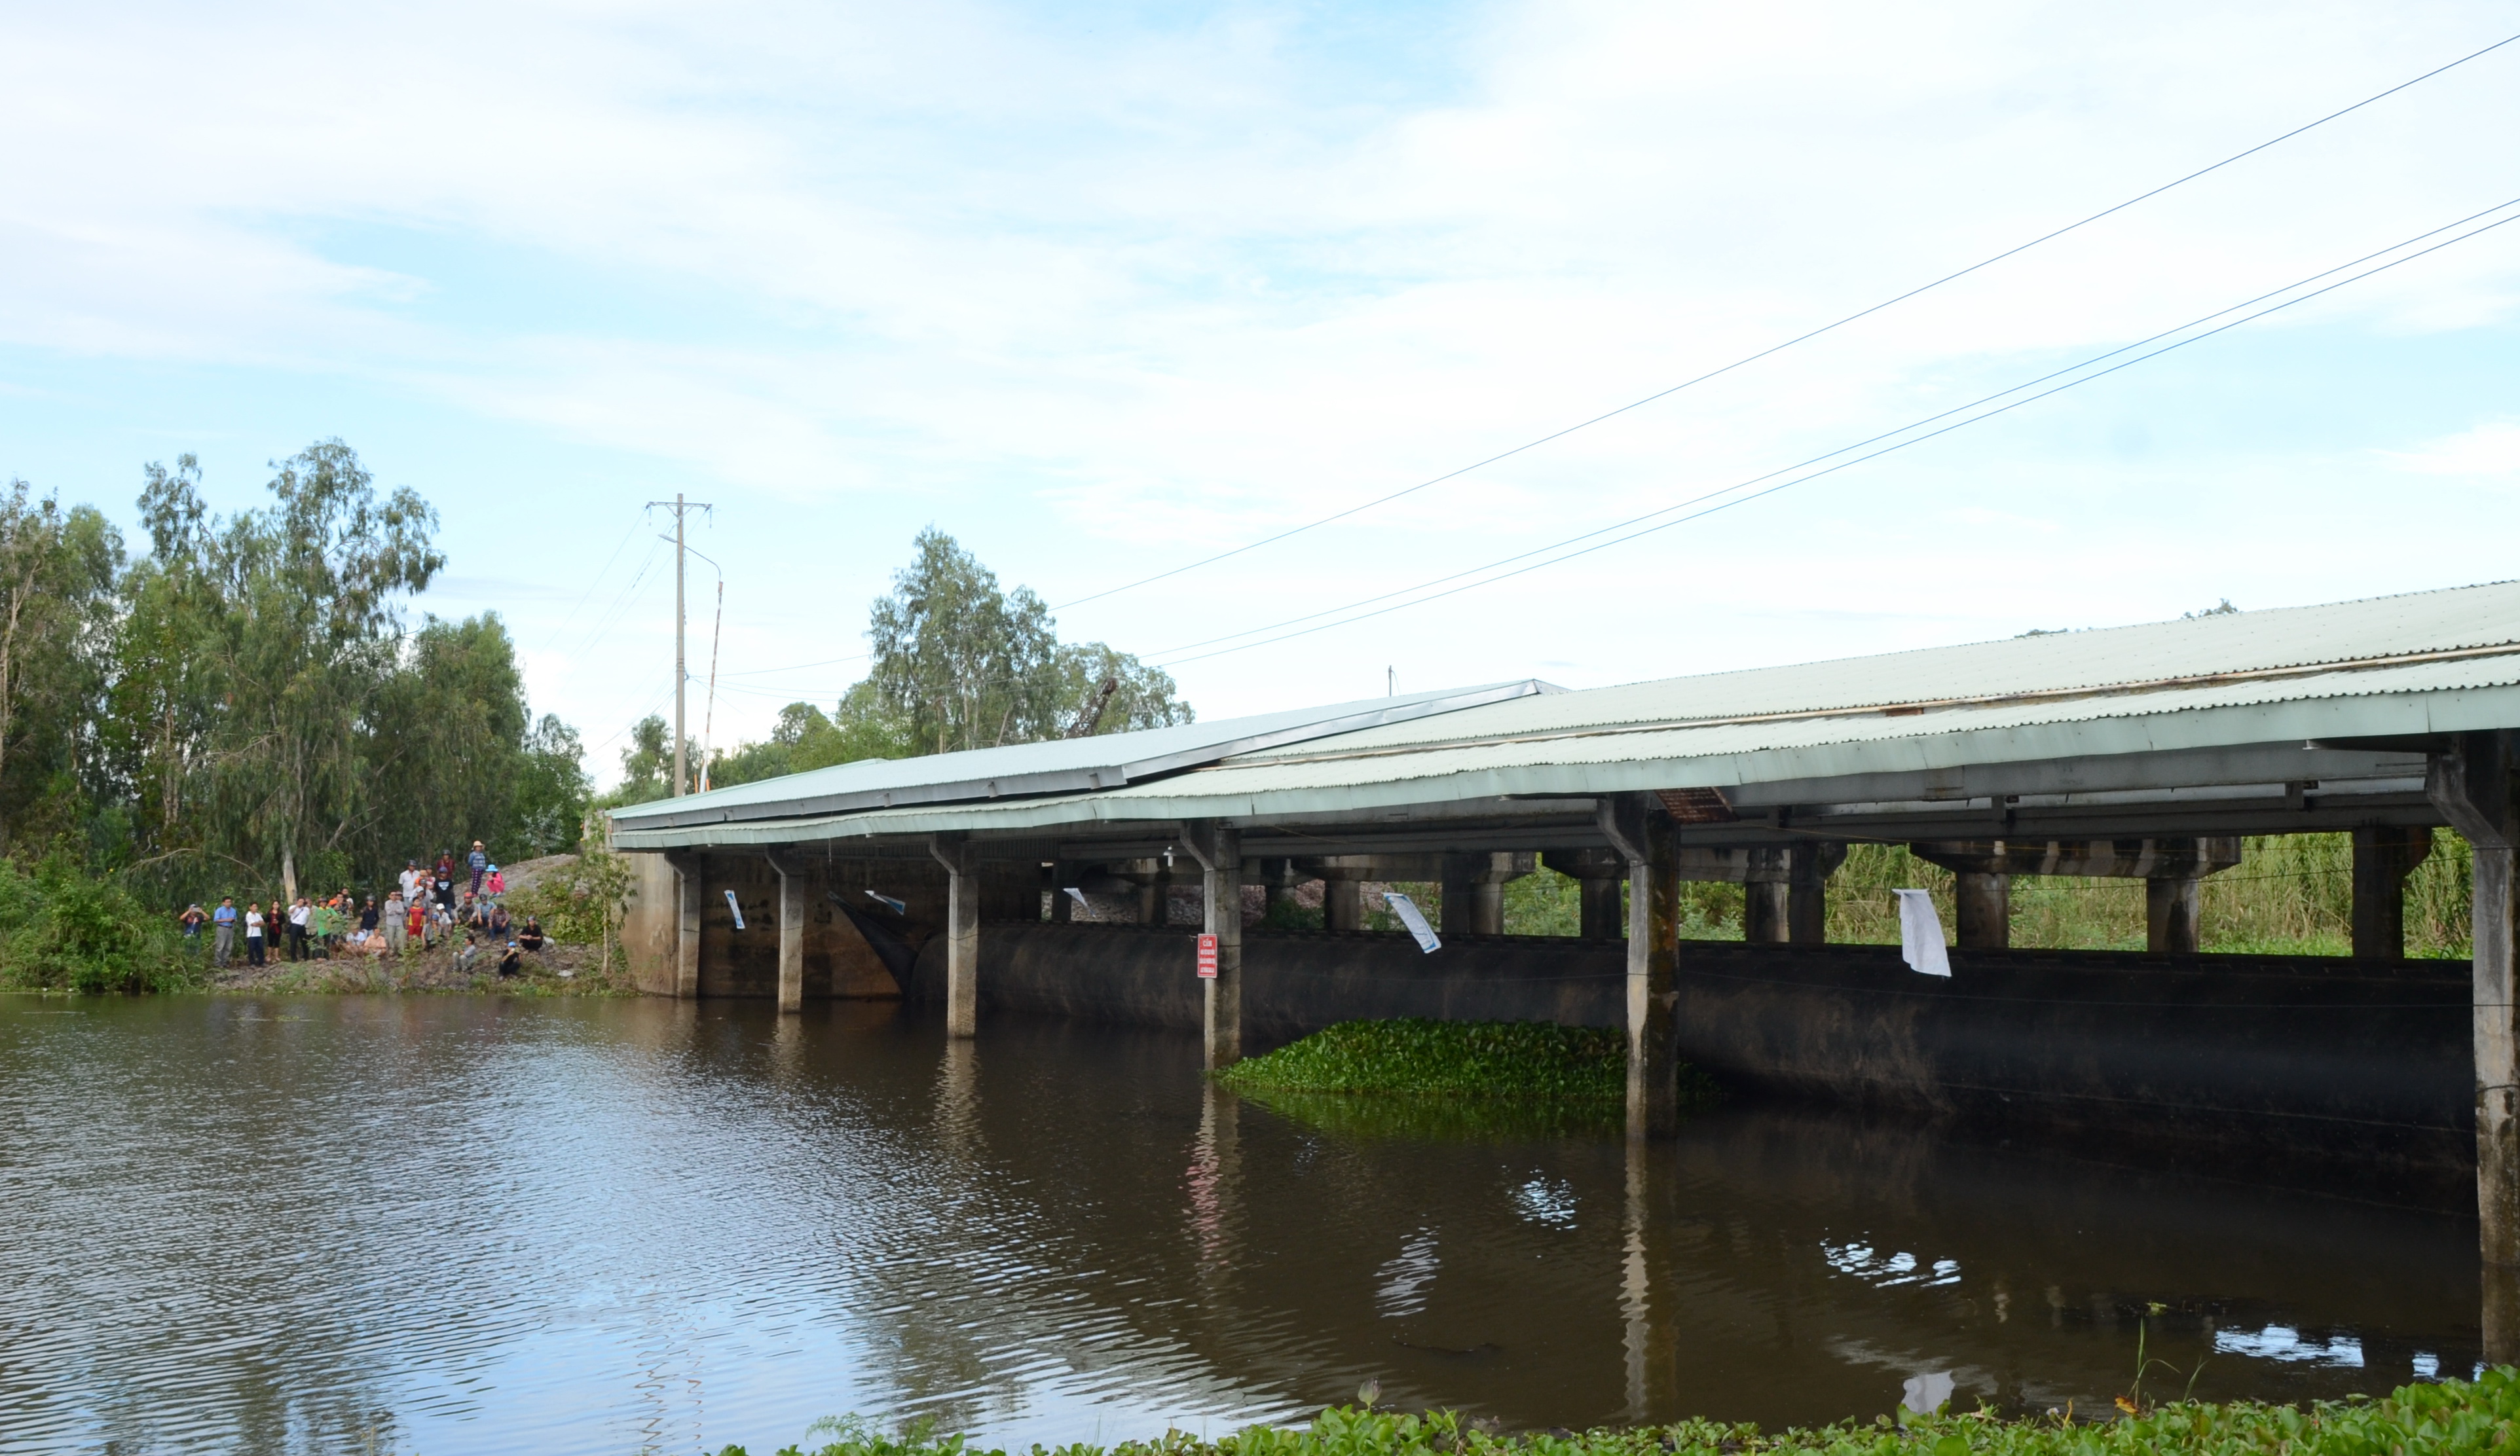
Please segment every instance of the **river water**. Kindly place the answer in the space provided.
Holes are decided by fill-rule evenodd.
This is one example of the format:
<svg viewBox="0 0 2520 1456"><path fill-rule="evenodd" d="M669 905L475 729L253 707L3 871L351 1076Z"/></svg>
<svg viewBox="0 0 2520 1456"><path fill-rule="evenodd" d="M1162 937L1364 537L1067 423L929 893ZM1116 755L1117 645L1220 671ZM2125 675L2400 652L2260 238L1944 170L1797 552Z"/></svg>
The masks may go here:
<svg viewBox="0 0 2520 1456"><path fill-rule="evenodd" d="M2474 1218L2151 1172L1796 1108L1731 1106L1634 1161L1618 1138L1423 1138L1335 1130L1203 1088L1195 1036L991 1022L972 1045L888 1004L824 1003L783 1021L762 1005L435 997L0 999L0 1451L683 1452L787 1444L826 1415L935 1422L1000 1442L1102 1440L1298 1419L1376 1379L1386 1403L1454 1405L1523 1428L1688 1415L1806 1423L1889 1411L1910 1376L1951 1371L1962 1405L2104 1407L2133 1382L2140 1328L2156 1391L2301 1399L2470 1371L2478 1349Z"/></svg>

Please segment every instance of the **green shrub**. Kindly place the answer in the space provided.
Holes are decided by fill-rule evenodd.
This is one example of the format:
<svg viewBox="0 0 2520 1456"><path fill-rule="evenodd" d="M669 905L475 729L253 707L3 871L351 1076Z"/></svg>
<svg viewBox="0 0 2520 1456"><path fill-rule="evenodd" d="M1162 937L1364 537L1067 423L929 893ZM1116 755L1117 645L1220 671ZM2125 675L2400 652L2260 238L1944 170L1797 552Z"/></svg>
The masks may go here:
<svg viewBox="0 0 2520 1456"><path fill-rule="evenodd" d="M116 880L90 874L66 855L46 857L30 873L14 860L0 860L0 986L91 993L141 993L181 989L197 982L202 969L186 951L172 917L149 910Z"/></svg>
<svg viewBox="0 0 2520 1456"><path fill-rule="evenodd" d="M1030 1449L1030 1456L2520 1456L2520 1373L2502 1366L2474 1381L2404 1386L2379 1400L2357 1396L2304 1406L2185 1401L2142 1407L2124 1399L2097 1421L2070 1413L2003 1420L1989 1413L1886 1416L1815 1429L1764 1433L1754 1426L1693 1419L1672 1425L1508 1434L1482 1430L1450 1411L1414 1415L1372 1408L1332 1407L1302 1430L1256 1427L1209 1440L1176 1430L1157 1440ZM822 1423L814 1434L837 1436L810 1456L1007 1456L921 1427L890 1436L851 1420ZM730 1445L719 1456L743 1456L743 1448ZM779 1456L809 1456L792 1444Z"/></svg>

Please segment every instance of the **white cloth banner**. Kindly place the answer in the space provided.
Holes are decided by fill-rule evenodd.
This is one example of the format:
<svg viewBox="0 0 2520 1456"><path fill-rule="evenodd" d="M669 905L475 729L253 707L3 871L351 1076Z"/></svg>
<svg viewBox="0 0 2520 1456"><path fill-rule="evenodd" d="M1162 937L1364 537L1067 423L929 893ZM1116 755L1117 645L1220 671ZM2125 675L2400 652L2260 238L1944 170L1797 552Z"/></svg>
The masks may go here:
<svg viewBox="0 0 2520 1456"><path fill-rule="evenodd" d="M724 893L733 918L734 928L740 932L745 930L745 923L735 892L729 890Z"/></svg>
<svg viewBox="0 0 2520 1456"><path fill-rule="evenodd" d="M1951 974L1943 931L1929 892L1919 889L1895 890L1899 904L1903 959L1915 972L1949 978Z"/></svg>
<svg viewBox="0 0 2520 1456"><path fill-rule="evenodd" d="M1413 901L1405 895L1386 892L1385 899L1391 908L1403 921L1424 952L1430 953L1440 949L1442 943Z"/></svg>

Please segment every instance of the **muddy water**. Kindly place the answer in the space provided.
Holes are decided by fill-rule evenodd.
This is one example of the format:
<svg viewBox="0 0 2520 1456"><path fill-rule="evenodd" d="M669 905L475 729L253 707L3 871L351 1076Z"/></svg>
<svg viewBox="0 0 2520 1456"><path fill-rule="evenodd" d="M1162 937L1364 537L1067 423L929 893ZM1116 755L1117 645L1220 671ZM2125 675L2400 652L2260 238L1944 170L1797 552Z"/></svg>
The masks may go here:
<svg viewBox="0 0 2520 1456"><path fill-rule="evenodd" d="M2384 1389L2418 1373L2467 1373L2477 1352L2473 1219L2161 1174L1787 1107L1728 1108L1634 1162L1618 1140L1432 1141L1317 1126L1201 1090L1195 1037L996 1023L966 1047L883 1005L818 1006L784 1023L757 1005L411 998L0 1000L0 1450L679 1451L786 1444L821 1416L927 1417L1000 1441L1101 1439L1300 1417L1376 1378L1388 1402L1459 1405L1524 1427L1708 1414L1784 1423L1883 1413L1912 1375L1951 1371L1963 1401L2092 1408L2129 1388L2142 1322L2157 1389L2286 1398Z"/></svg>

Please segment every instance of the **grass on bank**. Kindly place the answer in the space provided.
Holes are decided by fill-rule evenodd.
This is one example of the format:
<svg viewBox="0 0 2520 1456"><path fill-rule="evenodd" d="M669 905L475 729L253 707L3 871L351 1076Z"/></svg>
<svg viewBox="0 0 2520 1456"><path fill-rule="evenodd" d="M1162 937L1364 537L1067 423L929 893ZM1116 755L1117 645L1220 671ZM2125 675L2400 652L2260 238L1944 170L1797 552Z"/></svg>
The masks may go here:
<svg viewBox="0 0 2520 1456"><path fill-rule="evenodd" d="M2201 941L2207 952L2346 955L2351 942L2351 837L2343 832L2245 838L2241 864L2203 880ZM2025 949L2141 950L2146 941L2146 893L2143 881L2067 876L2015 876L2011 884L2012 946ZM1955 924L1952 872L1914 858L1904 844L1854 844L1827 887L1827 939L1834 944L1898 944L1900 933L1895 888L1923 888L1933 896L1946 930ZM2408 879L2405 898L2407 949L2408 956L2463 958L2469 954L2470 850L2453 830L2438 828L2432 851ZM1508 935L1575 936L1581 927L1578 881L1544 867L1504 886L1504 928ZM1685 882L1682 888L1682 938L1736 941L1742 936L1743 891L1738 884ZM1321 929L1323 912L1282 901L1267 925L1284 929ZM1389 888L1411 895L1431 920L1441 921L1441 885L1394 882ZM1402 923L1370 895L1369 927L1398 933Z"/></svg>
<svg viewBox="0 0 2520 1456"><path fill-rule="evenodd" d="M1692 1420L1672 1425L1510 1434L1484 1431L1448 1411L1417 1415L1338 1406L1325 1411L1305 1431L1257 1427L1210 1440L1173 1430L1157 1440L1030 1449L1029 1456L2520 1456L2520 1373L2502 1366L2474 1381L2409 1385L2380 1398L2352 1397L2305 1406L2183 1401L2143 1407L2123 1398L2097 1422L2070 1411L2009 1420L1988 1413L1919 1416L1766 1433L1751 1425ZM813 1451L791 1444L778 1456L1007 1456L919 1428L888 1436L856 1420L826 1421L808 1435L835 1437ZM729 1445L718 1456L746 1456L743 1447Z"/></svg>

